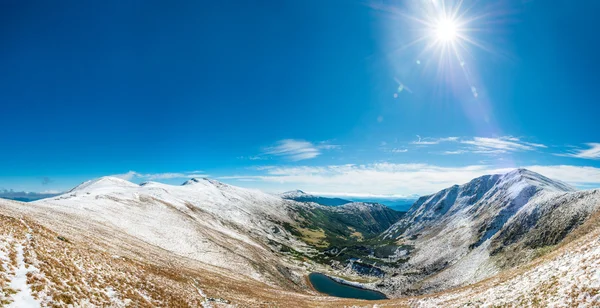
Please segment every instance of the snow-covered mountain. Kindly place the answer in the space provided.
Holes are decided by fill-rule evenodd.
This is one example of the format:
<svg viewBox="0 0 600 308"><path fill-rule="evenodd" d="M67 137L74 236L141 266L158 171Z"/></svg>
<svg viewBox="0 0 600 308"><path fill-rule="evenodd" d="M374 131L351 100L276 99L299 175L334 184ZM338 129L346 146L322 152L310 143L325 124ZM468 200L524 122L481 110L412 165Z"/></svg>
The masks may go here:
<svg viewBox="0 0 600 308"><path fill-rule="evenodd" d="M115 177L105 177L83 183L64 194L50 199L39 200L24 208L24 212L34 216L51 225L57 225L71 237L83 237L97 240L100 235L105 242L121 241L130 243L132 247L149 244L177 256L184 257L220 269L224 269L273 284L289 284L302 277L283 276L279 267L290 267L289 273L293 273L293 266L284 264L283 259L273 252L268 243L280 243L301 251L311 250L306 245L289 234L280 224L292 222L289 211L291 202L259 191L240 188L208 179L192 179L179 186L148 182L138 185Z"/></svg>
<svg viewBox="0 0 600 308"><path fill-rule="evenodd" d="M326 206L338 206L353 202L345 199L337 198L333 198L314 195L308 194L301 190L295 190L293 191L288 191L278 195L284 199L292 200L300 202L311 202Z"/></svg>
<svg viewBox="0 0 600 308"><path fill-rule="evenodd" d="M519 169L505 174L481 176L464 185L456 185L429 196L420 197L403 218L383 233L383 238L394 239L409 248L408 261L401 273L407 270L417 274L410 276L399 275L384 282L389 291L397 293L422 293L476 282L519 264L529 261L536 255L536 250L556 244L600 208L600 191L577 191L568 185L524 169Z"/></svg>

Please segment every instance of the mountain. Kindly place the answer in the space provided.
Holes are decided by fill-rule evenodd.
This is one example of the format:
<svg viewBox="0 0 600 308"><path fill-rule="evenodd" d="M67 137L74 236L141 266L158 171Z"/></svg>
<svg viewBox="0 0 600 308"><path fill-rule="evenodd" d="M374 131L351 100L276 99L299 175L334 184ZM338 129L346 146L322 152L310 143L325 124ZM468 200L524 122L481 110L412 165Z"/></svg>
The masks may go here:
<svg viewBox="0 0 600 308"><path fill-rule="evenodd" d="M352 202L352 201L339 198L332 198L319 196L308 194L300 190L291 191L285 192L279 195L283 199L293 200L299 202L311 202L326 206L338 206L346 204Z"/></svg>
<svg viewBox="0 0 600 308"><path fill-rule="evenodd" d="M600 194L597 190L580 192L565 184L524 169L519 169L506 174L482 176L466 184L452 186L435 194L419 198L402 219L381 234L384 239L392 239L407 248L404 268L391 270L397 275L379 283L391 293L420 294L477 282L505 270L527 262L561 242L564 238L593 215L600 205ZM412 273L409 278L405 275L408 271Z"/></svg>
<svg viewBox="0 0 600 308"><path fill-rule="evenodd" d="M282 284L295 289L294 282L303 279L299 274L294 278L294 265L286 263L271 246L282 244L307 253L311 249L285 231L282 224L292 222L289 209L291 201L257 191L232 186L209 179L192 179L179 186L148 182L138 185L115 177L104 177L91 181L85 182L62 195L34 202L30 206L21 208L27 213L71 238L78 238L130 246L133 254L147 255L147 243L173 256L181 257L213 267L220 268L272 284Z"/></svg>
<svg viewBox="0 0 600 308"><path fill-rule="evenodd" d="M335 208L292 201L258 191L240 188L206 178L193 178L178 186L147 182L138 185L122 179L113 177L102 177L79 185L62 195L34 202L27 206L18 207L20 212L53 229L72 241L79 240L120 247L118 255L148 259L186 258L190 267L197 269L222 270L272 285L292 290L302 290L307 288L302 273L301 261L318 253L317 247L308 235L321 225L327 230L327 235L338 240L345 237L359 236L375 236L398 220L399 213L379 205L366 205L352 204ZM297 229L291 226L295 225L300 215L308 217L305 224ZM295 236L298 229L303 236Z"/></svg>

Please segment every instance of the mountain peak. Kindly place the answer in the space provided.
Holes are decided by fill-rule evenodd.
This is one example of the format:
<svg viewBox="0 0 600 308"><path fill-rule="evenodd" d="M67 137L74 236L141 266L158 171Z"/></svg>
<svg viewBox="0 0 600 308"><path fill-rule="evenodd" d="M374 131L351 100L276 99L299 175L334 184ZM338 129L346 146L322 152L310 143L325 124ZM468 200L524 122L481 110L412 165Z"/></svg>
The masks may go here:
<svg viewBox="0 0 600 308"><path fill-rule="evenodd" d="M96 179L87 181L80 184L67 192L72 192L79 191L95 189L111 187L136 187L140 186L133 183L123 179L117 177L109 176L105 176Z"/></svg>
<svg viewBox="0 0 600 308"><path fill-rule="evenodd" d="M523 182L536 187L540 189L548 191L561 192L572 192L577 190L575 188L563 182L549 178L533 171L523 168L518 168L507 173L503 175L502 180L506 183L510 185L514 185L518 183Z"/></svg>
<svg viewBox="0 0 600 308"><path fill-rule="evenodd" d="M524 168L519 168L503 174L485 175L474 179L465 184L452 186L430 195L423 196L417 200L409 210L409 214L396 225L403 227L410 225L415 230L424 226L434 224L445 217L467 212L480 213L490 209L489 204L495 204L500 208L506 208L502 215L509 216L515 213L531 199L537 195L549 193L563 193L576 191L576 189L560 181L550 179L540 174ZM501 202L497 200L505 200ZM398 230L402 228L394 228Z"/></svg>
<svg viewBox="0 0 600 308"><path fill-rule="evenodd" d="M510 177L526 176L535 177L543 177L541 174L537 173L525 168L518 168L516 169L515 169L506 173L505 176Z"/></svg>
<svg viewBox="0 0 600 308"><path fill-rule="evenodd" d="M281 197L285 199L286 198L294 198L299 197L308 196L310 195L301 190L293 190L291 191L287 191L280 194L278 195Z"/></svg>
<svg viewBox="0 0 600 308"><path fill-rule="evenodd" d="M204 177L205 178L192 178L186 181L181 185L184 186L201 184L211 184L217 186L225 186L226 184L216 180Z"/></svg>

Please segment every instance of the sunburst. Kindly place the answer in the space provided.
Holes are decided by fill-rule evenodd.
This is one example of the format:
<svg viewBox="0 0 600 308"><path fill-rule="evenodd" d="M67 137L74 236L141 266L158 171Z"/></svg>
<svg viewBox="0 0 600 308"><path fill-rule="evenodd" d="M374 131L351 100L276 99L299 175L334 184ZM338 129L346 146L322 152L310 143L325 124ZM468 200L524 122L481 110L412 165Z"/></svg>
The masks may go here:
<svg viewBox="0 0 600 308"><path fill-rule="evenodd" d="M416 29L418 34L413 41L403 44L402 49L420 45L424 47L418 55L418 59L428 58L434 60L437 64L438 74L443 75L445 71L456 70L461 70L474 97L478 96L477 88L475 84L468 64L473 47L489 50L478 38L476 34L480 33L482 29L478 27L478 22L486 19L489 15L472 13L472 7L466 7L463 0L420 0L410 13L399 13L411 24L411 28ZM417 59L417 63L422 62Z"/></svg>

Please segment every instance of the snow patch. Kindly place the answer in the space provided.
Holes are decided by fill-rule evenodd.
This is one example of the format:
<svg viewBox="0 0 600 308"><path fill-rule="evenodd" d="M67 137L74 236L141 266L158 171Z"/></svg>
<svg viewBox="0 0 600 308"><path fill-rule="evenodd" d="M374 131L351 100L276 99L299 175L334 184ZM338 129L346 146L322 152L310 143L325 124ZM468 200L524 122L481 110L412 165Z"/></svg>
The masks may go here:
<svg viewBox="0 0 600 308"><path fill-rule="evenodd" d="M27 282L27 273L39 270L32 266L26 266L24 258L24 248L21 243L17 243L15 246L17 253L17 267L14 278L11 280L10 287L18 292L12 297L13 302L7 307L22 308L32 308L41 307L40 302L33 297L31 289ZM28 234L27 239L32 237Z"/></svg>

